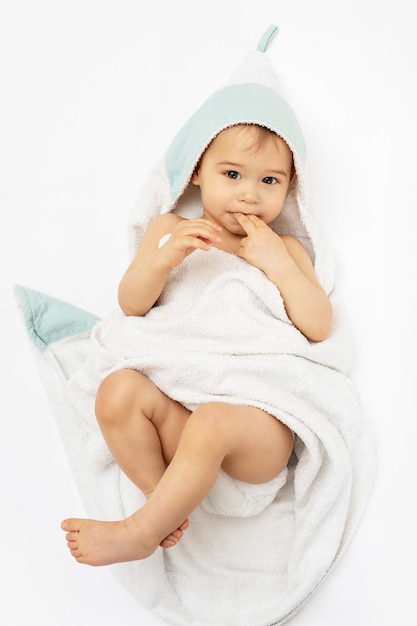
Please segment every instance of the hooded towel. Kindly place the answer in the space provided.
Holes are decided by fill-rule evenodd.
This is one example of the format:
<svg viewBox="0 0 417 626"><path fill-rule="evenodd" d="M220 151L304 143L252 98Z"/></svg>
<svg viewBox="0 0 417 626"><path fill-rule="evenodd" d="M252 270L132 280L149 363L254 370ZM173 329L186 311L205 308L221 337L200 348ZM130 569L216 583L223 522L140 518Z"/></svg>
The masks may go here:
<svg viewBox="0 0 417 626"><path fill-rule="evenodd" d="M268 626L285 622L311 596L340 557L358 523L369 494L374 468L372 445L349 374L352 355L349 328L335 285L334 262L307 208L305 142L294 111L279 92L278 81L265 52L277 29L271 26L228 83L210 96L176 135L167 150L151 170L128 222L129 250L133 259L147 225L157 216L171 211L188 218L202 216L199 192L189 181L202 153L219 132L235 124L259 124L275 132L291 147L296 171L282 212L271 226L278 233L298 237L310 254L318 278L333 303L334 325L329 338L319 343L310 342L291 324L278 291L260 270L238 257L213 248L210 252L195 251L173 272L158 304L144 317L126 317L118 310L99 320L70 306L22 287L16 288L27 326L38 348L37 356L47 393L88 515L97 519L122 519L144 504L144 495L121 473L105 444L94 417L94 399L99 382L110 372L128 367L145 373L167 394L191 410L202 403L217 400L260 407L287 424L295 434L294 451L283 482L261 510L247 514L218 511L205 502L190 515L190 527L174 549L159 549L147 560L111 566L116 576L142 603L172 625ZM64 309L67 330L56 322ZM222 497L228 502L228 481L222 484ZM230 502L234 495L235 484L230 485Z"/></svg>

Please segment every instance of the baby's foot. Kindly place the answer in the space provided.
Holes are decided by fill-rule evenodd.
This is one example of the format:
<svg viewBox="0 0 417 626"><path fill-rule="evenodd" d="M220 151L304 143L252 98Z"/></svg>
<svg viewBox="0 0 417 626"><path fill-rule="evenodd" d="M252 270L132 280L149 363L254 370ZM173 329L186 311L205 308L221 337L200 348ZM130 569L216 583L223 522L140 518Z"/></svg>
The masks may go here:
<svg viewBox="0 0 417 626"><path fill-rule="evenodd" d="M158 543L148 539L135 518L132 516L123 521L107 522L85 519L68 519L63 521L61 525L62 529L67 532L66 537L68 546L75 559L80 563L97 566L129 561L145 559L151 555L158 547Z"/></svg>
<svg viewBox="0 0 417 626"><path fill-rule="evenodd" d="M175 546L182 537L184 532L189 526L189 521L187 518L180 527L161 541L159 545L163 548L169 548Z"/></svg>

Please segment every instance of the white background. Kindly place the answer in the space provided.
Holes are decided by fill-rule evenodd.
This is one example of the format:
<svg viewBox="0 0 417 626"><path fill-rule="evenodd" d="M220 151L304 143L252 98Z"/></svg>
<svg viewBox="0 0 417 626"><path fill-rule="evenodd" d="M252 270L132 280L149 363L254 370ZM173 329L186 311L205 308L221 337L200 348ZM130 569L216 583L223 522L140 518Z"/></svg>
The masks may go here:
<svg viewBox="0 0 417 626"><path fill-rule="evenodd" d="M12 283L19 283L70 302L102 316L115 308L117 284L128 261L126 231L127 219L147 170L195 108L230 76L272 22L281 29L269 52L286 96L298 115L308 146L312 211L336 253L338 278L352 322L356 355L352 375L360 391L364 416L373 431L378 458L378 474L366 514L345 556L306 606L290 621L293 626L387 626L412 623L415 592L415 538L416 334L416 149L417 143L416 42L411 0L288 1L266 0L184 0L143 2L139 0L14 0L0 4L0 305L1 377L0 444L0 565L1 583L0 622L15 625L162 625L121 587L109 570L76 565L68 554L59 525L62 517L84 515L12 294Z"/></svg>

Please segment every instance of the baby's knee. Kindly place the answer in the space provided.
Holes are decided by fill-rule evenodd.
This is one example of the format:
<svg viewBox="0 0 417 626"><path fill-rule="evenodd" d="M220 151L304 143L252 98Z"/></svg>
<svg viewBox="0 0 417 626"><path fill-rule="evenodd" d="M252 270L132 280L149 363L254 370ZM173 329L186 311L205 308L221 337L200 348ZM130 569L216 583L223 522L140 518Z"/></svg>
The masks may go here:
<svg viewBox="0 0 417 626"><path fill-rule="evenodd" d="M230 406L219 402L210 402L200 406L193 412L191 417L194 429L201 440L207 445L211 443L216 446L224 442L227 438L230 432L230 422L229 418Z"/></svg>
<svg viewBox="0 0 417 626"><path fill-rule="evenodd" d="M222 423L224 421L224 417L227 413L228 405L218 402L209 402L199 406L193 413L193 417L204 425L208 423L212 426L218 423Z"/></svg>
<svg viewBox="0 0 417 626"><path fill-rule="evenodd" d="M101 382L96 395L95 409L97 420L103 425L119 421L121 415L125 413L129 406L134 400L139 388L141 375L134 371L125 369L114 372L110 374Z"/></svg>

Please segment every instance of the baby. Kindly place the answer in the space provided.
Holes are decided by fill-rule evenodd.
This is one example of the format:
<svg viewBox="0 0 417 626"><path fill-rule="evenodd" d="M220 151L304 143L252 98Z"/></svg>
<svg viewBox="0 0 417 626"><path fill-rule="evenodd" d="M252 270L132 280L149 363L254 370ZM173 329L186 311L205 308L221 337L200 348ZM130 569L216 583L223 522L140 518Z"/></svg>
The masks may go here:
<svg viewBox="0 0 417 626"><path fill-rule="evenodd" d="M210 492L221 469L233 478L253 484L265 483L277 477L287 465L293 446L293 434L287 426L260 408L213 401L199 406L191 411L167 396L145 375L133 369L122 369L108 374L99 387L96 400L96 416L108 447L119 467L146 496L146 504L124 520L110 522L82 519L68 519L62 522L69 549L77 561L95 566L147 558L160 546L167 548L176 544L189 524L188 517ZM237 124L220 131L209 144L192 175L191 183L200 189L203 213L200 219L186 219L172 213L161 215L150 224L144 235L136 256L125 273L119 287L119 304L126 316L143 316L155 306L176 267L197 250L209 253L213 247L239 257L263 272L275 286L291 322L309 341L318 342L328 337L332 324L332 308L328 297L316 278L310 257L303 245L294 237L276 234L269 225L281 212L294 172L293 155L286 142L270 129L254 124Z"/></svg>

